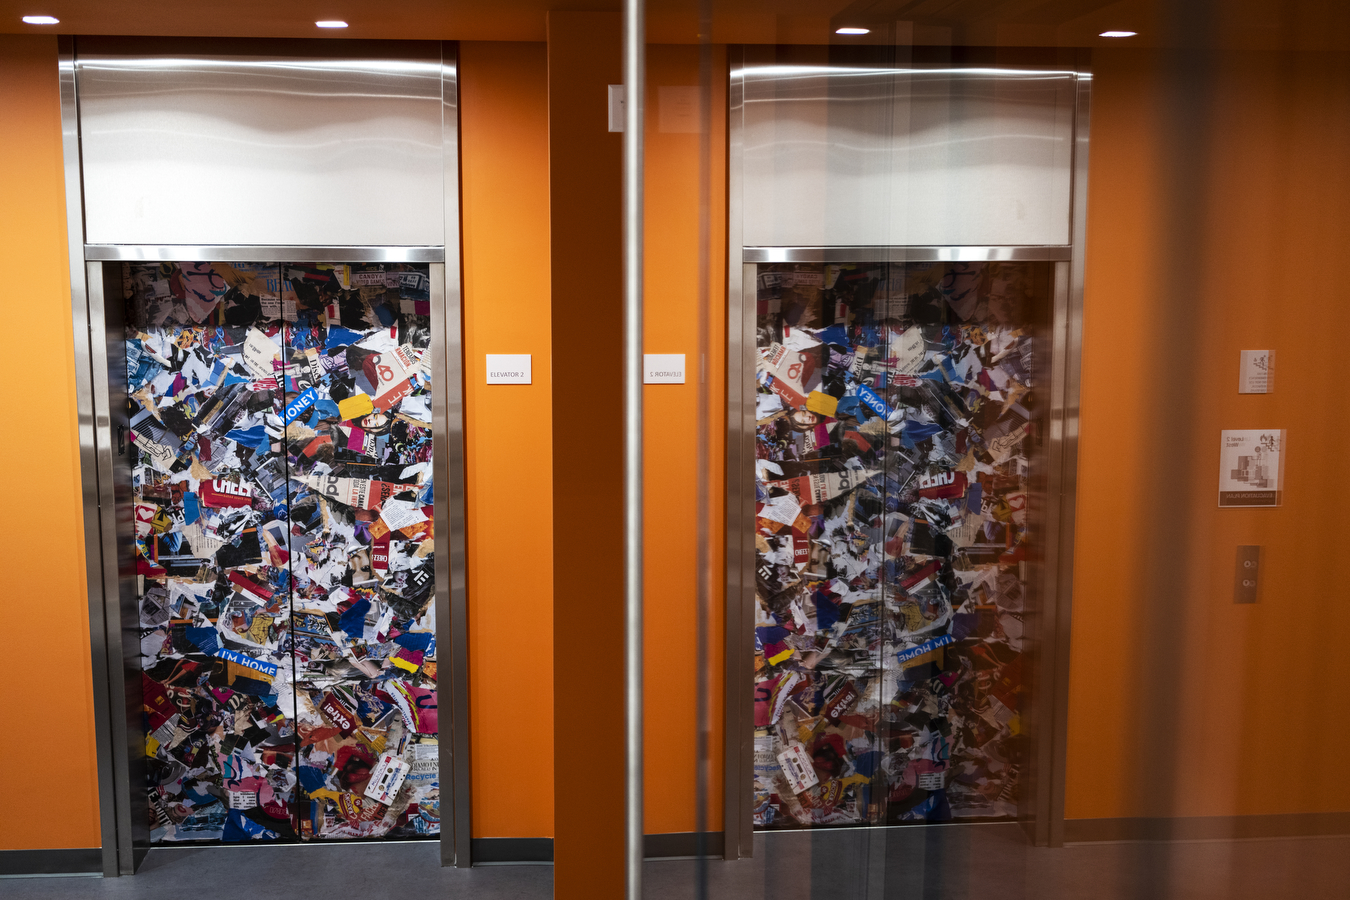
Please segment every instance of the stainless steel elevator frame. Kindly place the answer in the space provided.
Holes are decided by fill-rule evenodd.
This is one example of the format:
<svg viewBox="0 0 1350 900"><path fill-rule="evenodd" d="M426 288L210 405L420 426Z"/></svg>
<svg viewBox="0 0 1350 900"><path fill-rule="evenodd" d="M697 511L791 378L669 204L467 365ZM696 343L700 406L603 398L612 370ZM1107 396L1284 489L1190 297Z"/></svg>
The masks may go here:
<svg viewBox="0 0 1350 900"><path fill-rule="evenodd" d="M1031 579L1041 604L1032 634L1034 694L1029 717L1032 742L1030 784L1024 792L1018 819L1035 845L1061 846L1064 841L1064 791L1081 357L1091 78L1090 50L1058 50L1056 68L1074 75L1069 243L1056 245L940 246L746 246L743 239L743 164L745 149L745 48L732 47L728 105L728 219L725 600L723 794L724 858L753 856L753 671L755 590L754 563L755 356L756 296L753 275L755 264L773 262L867 262L1023 260L1055 262L1050 334L1045 335L1052 349L1047 449L1042 478L1047 504L1040 541L1044 555L1033 568Z"/></svg>
<svg viewBox="0 0 1350 900"><path fill-rule="evenodd" d="M85 213L76 37L62 36L58 47L86 575L88 594L103 875L132 874L149 848L147 820L133 813L144 808L143 778L136 778L143 757L139 695L137 640L124 640L128 595L119 556L127 551L119 536L131 527L130 510L118 507L115 425L126 413L115 405L117 368L109 365L108 345L122 339L119 305L106 303L105 278L119 261L412 262L431 263L432 363L437 389L433 393L434 501L437 523L435 546L437 644L449 656L438 683L438 705L445 713L439 742L442 797L441 864L470 866L471 815L464 476L462 298L460 258L458 48L454 42L441 43L440 65L444 243L438 246L285 246L93 245L85 242ZM135 597L131 596L131 629L136 629Z"/></svg>

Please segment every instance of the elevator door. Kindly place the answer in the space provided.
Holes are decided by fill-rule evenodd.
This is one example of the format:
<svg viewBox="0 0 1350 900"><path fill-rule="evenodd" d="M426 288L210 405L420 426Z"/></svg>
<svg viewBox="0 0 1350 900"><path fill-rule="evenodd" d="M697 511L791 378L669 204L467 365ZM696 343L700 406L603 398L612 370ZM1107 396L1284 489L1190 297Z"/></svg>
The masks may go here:
<svg viewBox="0 0 1350 900"><path fill-rule="evenodd" d="M438 739L434 602L429 270L424 264L123 263L129 425L125 459L132 468L150 842L277 841L428 837L439 835Z"/></svg>
<svg viewBox="0 0 1350 900"><path fill-rule="evenodd" d="M762 264L753 271L757 299L756 554L754 825L761 829L1015 819L1028 767L1023 714L1029 694L1023 630L1034 605L1028 568L1037 535L1028 516L1043 452L1048 322L1055 264L1044 262L879 262L839 264Z"/></svg>

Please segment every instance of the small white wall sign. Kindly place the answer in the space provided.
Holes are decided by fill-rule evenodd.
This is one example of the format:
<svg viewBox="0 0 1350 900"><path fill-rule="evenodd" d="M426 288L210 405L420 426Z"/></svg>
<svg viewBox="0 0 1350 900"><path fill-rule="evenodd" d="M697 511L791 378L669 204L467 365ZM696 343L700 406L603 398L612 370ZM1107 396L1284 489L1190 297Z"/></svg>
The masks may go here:
<svg viewBox="0 0 1350 900"><path fill-rule="evenodd" d="M486 354L486 383L490 385L497 384L531 384L531 354Z"/></svg>
<svg viewBox="0 0 1350 900"><path fill-rule="evenodd" d="M1270 350L1241 350L1239 394L1261 394L1273 392L1273 366L1274 352Z"/></svg>
<svg viewBox="0 0 1350 900"><path fill-rule="evenodd" d="M644 384L685 384L685 354L644 354Z"/></svg>
<svg viewBox="0 0 1350 900"><path fill-rule="evenodd" d="M624 132L625 114L625 87L622 83L615 85L608 85L608 132Z"/></svg>

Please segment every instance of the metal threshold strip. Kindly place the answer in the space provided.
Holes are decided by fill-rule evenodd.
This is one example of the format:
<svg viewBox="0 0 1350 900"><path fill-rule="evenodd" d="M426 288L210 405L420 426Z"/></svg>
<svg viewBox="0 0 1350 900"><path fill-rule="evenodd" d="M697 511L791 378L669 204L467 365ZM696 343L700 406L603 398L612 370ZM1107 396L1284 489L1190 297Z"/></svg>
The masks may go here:
<svg viewBox="0 0 1350 900"><path fill-rule="evenodd" d="M441 263L445 261L445 248L441 246L335 246L313 247L268 245L221 245L215 246L183 245L85 244L85 259L92 261L286 262L301 260L309 262L376 263Z"/></svg>
<svg viewBox="0 0 1350 900"><path fill-rule="evenodd" d="M1071 259L1072 249L1070 245L1020 246L943 246L859 245L855 246L817 246L743 247L743 261L747 263L813 263L937 261L1064 261Z"/></svg>

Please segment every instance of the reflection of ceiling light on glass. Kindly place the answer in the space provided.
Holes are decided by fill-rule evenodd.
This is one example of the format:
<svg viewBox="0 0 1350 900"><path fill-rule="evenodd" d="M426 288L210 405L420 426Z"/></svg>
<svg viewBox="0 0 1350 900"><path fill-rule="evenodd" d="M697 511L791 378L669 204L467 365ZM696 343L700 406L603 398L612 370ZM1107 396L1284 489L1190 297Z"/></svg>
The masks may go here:
<svg viewBox="0 0 1350 900"><path fill-rule="evenodd" d="M1090 73L1076 73L1070 70L1045 70L1025 68L967 67L956 68L939 66L910 68L785 65L749 66L732 70L733 75L749 78L772 77L864 77L880 75L955 76L988 76L1012 78L1077 78L1090 81Z"/></svg>
<svg viewBox="0 0 1350 900"><path fill-rule="evenodd" d="M59 23L58 19L52 16L40 15L22 16L22 21L27 24L34 25L54 25Z"/></svg>
<svg viewBox="0 0 1350 900"><path fill-rule="evenodd" d="M324 28L344 28L348 27L348 23L341 20L320 20L315 23L317 27Z"/></svg>
<svg viewBox="0 0 1350 900"><path fill-rule="evenodd" d="M870 33L870 29L857 27L841 27L836 30L836 34L845 35L861 35Z"/></svg>
<svg viewBox="0 0 1350 900"><path fill-rule="evenodd" d="M1121 30L1109 30L1100 33L1099 37L1112 38L1123 38L1136 36L1137 32Z"/></svg>

